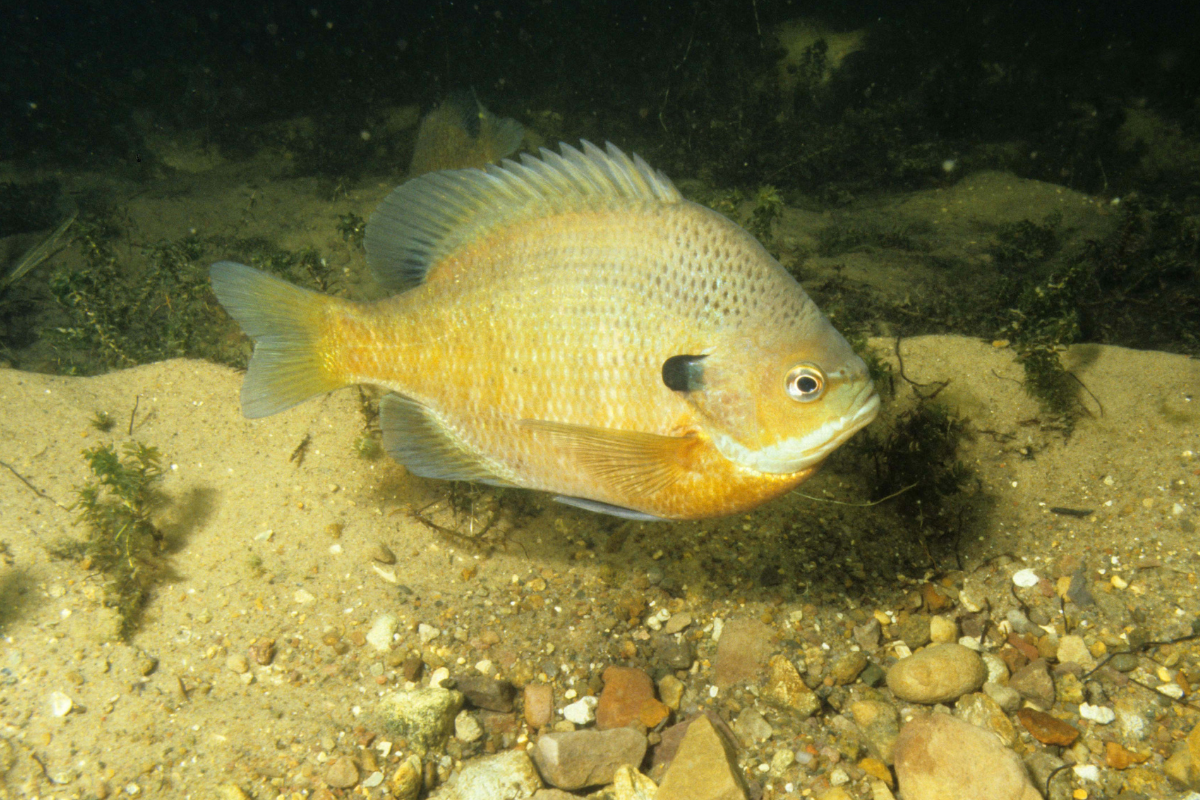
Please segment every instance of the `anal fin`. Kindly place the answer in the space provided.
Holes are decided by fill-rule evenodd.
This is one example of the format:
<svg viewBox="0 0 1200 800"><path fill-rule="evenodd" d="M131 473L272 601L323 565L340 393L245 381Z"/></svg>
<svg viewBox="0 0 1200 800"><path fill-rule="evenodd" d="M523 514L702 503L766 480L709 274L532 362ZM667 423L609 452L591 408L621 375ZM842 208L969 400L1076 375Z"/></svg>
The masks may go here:
<svg viewBox="0 0 1200 800"><path fill-rule="evenodd" d="M605 514L629 520L642 521L670 521L653 515L627 508L584 498L563 496L559 495L554 498L559 503L597 513Z"/></svg>
<svg viewBox="0 0 1200 800"><path fill-rule="evenodd" d="M498 478L490 464L467 447L428 407L409 397L391 392L380 401L380 421L384 447L391 456L401 463L412 473L421 477L451 480L479 481L499 486L511 486L510 482Z"/></svg>

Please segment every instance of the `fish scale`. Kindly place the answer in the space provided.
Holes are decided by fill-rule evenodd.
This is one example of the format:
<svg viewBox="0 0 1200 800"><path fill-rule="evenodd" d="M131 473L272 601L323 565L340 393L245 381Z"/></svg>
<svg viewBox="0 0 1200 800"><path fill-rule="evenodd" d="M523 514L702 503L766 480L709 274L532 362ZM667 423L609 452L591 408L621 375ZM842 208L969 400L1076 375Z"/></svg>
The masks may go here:
<svg viewBox="0 0 1200 800"><path fill-rule="evenodd" d="M320 392L355 383L374 383L392 391L380 405L386 448L418 476L485 481L552 492L566 503L638 518L693 519L744 511L786 491L813 473L828 453L873 418L879 404L864 365L789 274L742 228L711 210L683 199L665 177L610 145L606 152L587 144L493 168L429 174L403 185L385 200L368 225L368 259L381 283L399 293L371 304L319 296L226 261L213 267L214 290L257 345L243 389L243 409L249 417L274 413ZM668 381L666 362L681 358L688 366Z"/></svg>

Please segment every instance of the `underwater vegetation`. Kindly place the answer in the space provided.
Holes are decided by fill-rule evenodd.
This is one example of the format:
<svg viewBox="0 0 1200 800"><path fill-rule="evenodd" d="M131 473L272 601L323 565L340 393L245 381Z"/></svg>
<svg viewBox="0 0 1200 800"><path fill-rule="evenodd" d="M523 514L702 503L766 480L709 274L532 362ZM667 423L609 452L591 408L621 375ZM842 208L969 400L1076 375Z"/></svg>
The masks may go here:
<svg viewBox="0 0 1200 800"><path fill-rule="evenodd" d="M118 613L120 637L127 639L136 631L145 605L157 585L171 576L163 552L163 535L151 520L151 514L161 500L156 489L162 477L161 457L157 449L139 442L126 442L120 455L112 445L105 444L83 451L93 478L76 489L77 500L73 508L78 511L77 522L87 527L84 539L59 542L50 549L53 556L78 559L84 568L98 571L105 579L106 603Z"/></svg>
<svg viewBox="0 0 1200 800"><path fill-rule="evenodd" d="M207 269L217 256L232 255L296 283L325 293L333 289L338 279L315 249L285 250L264 239L234 239L192 232L175 240L166 240L134 249L123 246L121 230L109 215L92 215L77 221L73 236L83 255L82 265L64 261L49 275L49 290L66 319L44 332L53 345L61 372L69 374L88 374L176 357L197 357L244 368L248 354L243 342L231 333L231 327L212 295Z"/></svg>

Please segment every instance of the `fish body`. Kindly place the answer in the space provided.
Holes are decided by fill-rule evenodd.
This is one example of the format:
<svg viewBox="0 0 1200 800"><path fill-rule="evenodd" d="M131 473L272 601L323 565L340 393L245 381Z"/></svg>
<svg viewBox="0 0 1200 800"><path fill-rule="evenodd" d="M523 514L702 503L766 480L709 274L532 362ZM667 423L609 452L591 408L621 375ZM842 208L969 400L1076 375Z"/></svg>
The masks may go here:
<svg viewBox="0 0 1200 800"><path fill-rule="evenodd" d="M222 261L212 269L215 294L257 344L241 396L247 417L275 413L320 392L355 383L375 383L393 391L380 404L385 448L417 475L538 489L585 508L639 518L698 519L745 511L789 490L813 473L829 453L874 418L879 404L864 364L793 279L746 231L717 213L682 198L666 177L610 145L606 152L585 143L583 152L571 148L483 169L433 173L399 186L373 216L365 238L369 261L383 284L399 293L374 303L358 303L317 295L240 265Z"/></svg>

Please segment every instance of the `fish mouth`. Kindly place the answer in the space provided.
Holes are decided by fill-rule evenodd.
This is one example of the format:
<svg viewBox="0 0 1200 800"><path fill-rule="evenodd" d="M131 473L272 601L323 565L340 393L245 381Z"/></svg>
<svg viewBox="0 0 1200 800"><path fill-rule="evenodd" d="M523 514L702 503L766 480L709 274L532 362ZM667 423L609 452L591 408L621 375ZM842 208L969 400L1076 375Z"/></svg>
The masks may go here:
<svg viewBox="0 0 1200 800"><path fill-rule="evenodd" d="M727 458L762 473L783 475L798 472L818 465L856 433L876 418L880 407L880 399L872 383L868 381L859 391L850 405L851 410L837 419L831 420L805 435L780 442L760 450L751 450L727 436L714 437L714 443Z"/></svg>

